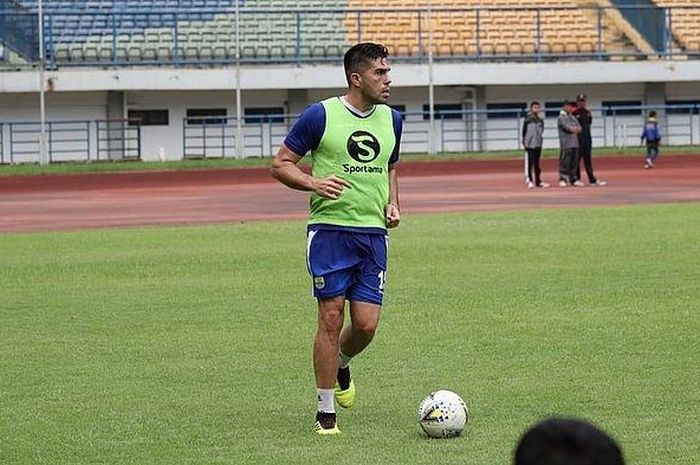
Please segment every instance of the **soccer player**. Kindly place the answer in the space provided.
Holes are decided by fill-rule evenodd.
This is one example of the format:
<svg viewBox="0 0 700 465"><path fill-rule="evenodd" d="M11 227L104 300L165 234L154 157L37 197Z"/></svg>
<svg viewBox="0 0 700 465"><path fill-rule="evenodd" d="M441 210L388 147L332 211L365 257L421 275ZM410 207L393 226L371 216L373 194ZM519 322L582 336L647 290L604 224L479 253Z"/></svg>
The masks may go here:
<svg viewBox="0 0 700 465"><path fill-rule="evenodd" d="M386 104L390 95L390 71L387 47L372 43L361 43L350 48L343 57L348 90L346 95L327 99L309 106L291 129L273 162L272 175L282 183L294 189L311 192L307 242L307 262L318 307L318 323L313 350L318 406L315 429L318 434L339 434L334 402L344 408L351 408L357 391L349 367L350 360L368 346L375 334L381 312L387 268L388 228L396 228L400 221L399 194L396 171L402 127L402 116ZM307 152L311 153L312 175L305 174L297 164ZM343 327L345 300L349 301L350 325Z"/></svg>

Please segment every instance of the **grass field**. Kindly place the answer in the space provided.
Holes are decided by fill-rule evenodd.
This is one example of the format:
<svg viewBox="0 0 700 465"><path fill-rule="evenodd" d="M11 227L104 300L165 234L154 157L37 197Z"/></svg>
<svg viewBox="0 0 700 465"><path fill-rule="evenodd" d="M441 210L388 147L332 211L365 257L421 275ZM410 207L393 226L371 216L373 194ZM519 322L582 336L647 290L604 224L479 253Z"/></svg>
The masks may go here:
<svg viewBox="0 0 700 465"><path fill-rule="evenodd" d="M360 397L354 411L340 413L341 437L319 438L311 432L315 404L310 349L316 319L304 262L304 225L300 223L263 223L187 228L88 231L72 233L0 235L0 464L199 464L232 463L281 464L508 464L518 435L537 419L552 413L585 416L611 432L622 442L630 465L697 465L700 454L700 369L700 321L697 314L700 297L700 204L658 206L409 217L392 236L388 297L380 331L370 350L353 364ZM473 415L465 436L455 440L429 440L423 436L414 416L419 402L430 390L451 387L465 398Z"/></svg>
<svg viewBox="0 0 700 465"><path fill-rule="evenodd" d="M117 162L87 162L77 163L71 162L46 165L32 164L0 165L0 177L7 176L57 174L94 173L136 171L210 169L221 168L245 168L269 166L272 158L249 158L241 160L229 158L191 159L186 160L162 162L125 161ZM486 152L442 153L432 156L423 153L419 154L405 154L401 156L403 161L467 160L496 160L523 157L523 151L517 151L498 151ZM595 157L616 156L636 156L641 159L645 153L643 148L637 147L621 149L615 147L595 149ZM662 153L667 155L676 154L700 154L700 146L672 146L662 148ZM558 157L559 151L554 149L547 149L542 153L545 158ZM307 160L302 160L301 164L306 164Z"/></svg>

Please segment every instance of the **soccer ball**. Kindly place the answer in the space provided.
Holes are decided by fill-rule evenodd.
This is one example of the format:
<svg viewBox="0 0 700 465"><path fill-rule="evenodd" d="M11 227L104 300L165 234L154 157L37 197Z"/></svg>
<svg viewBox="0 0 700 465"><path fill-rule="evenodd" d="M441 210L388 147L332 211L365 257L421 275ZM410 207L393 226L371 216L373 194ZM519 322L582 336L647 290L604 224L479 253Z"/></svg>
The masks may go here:
<svg viewBox="0 0 700 465"><path fill-rule="evenodd" d="M420 404L418 410L418 418L420 426L428 436L435 438L450 438L459 436L462 432L466 425L468 420L468 409L462 398L454 392L447 390L439 390L429 394Z"/></svg>

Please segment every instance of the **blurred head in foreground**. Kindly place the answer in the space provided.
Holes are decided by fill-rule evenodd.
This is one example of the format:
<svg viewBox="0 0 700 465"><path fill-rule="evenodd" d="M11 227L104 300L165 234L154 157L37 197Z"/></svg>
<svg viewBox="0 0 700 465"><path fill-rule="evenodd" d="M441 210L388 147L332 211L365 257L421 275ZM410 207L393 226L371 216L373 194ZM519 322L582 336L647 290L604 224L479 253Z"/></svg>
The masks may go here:
<svg viewBox="0 0 700 465"><path fill-rule="evenodd" d="M538 423L524 433L519 442L514 455L514 465L625 465L621 449L614 439L604 432L588 422L579 419L552 417Z"/></svg>

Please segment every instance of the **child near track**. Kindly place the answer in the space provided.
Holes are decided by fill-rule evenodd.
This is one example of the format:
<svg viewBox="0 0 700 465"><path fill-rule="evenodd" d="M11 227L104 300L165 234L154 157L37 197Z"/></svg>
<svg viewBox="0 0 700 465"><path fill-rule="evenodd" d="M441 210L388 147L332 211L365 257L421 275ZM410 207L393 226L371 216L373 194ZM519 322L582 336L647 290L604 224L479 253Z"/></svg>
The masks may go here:
<svg viewBox="0 0 700 465"><path fill-rule="evenodd" d="M643 165L645 169L653 168L655 162L659 154L659 147L661 139L661 135L655 111L651 111L644 127L641 137L642 144L646 141L646 157L644 165Z"/></svg>

